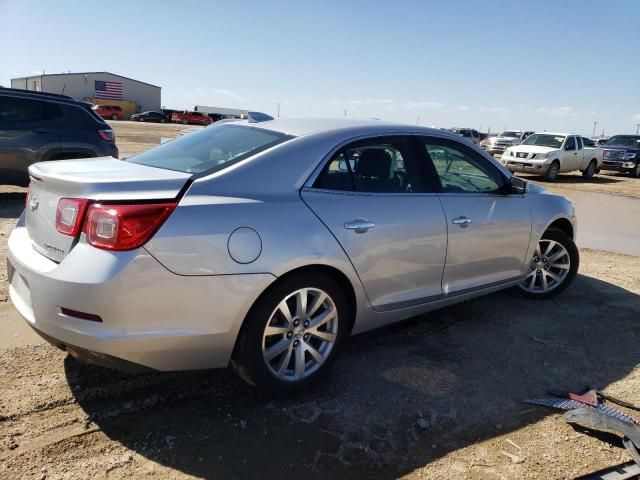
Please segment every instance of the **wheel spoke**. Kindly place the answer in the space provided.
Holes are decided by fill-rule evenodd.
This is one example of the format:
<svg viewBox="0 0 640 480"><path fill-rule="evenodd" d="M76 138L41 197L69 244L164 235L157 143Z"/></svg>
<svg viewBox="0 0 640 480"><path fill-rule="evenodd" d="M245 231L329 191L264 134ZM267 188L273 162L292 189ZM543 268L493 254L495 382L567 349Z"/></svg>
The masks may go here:
<svg viewBox="0 0 640 480"><path fill-rule="evenodd" d="M293 349L292 344L289 344L288 347L286 355L283 358L277 370L278 377L282 377L286 373L286 369L290 361L292 355Z"/></svg>
<svg viewBox="0 0 640 480"><path fill-rule="evenodd" d="M318 350L310 344L306 343L305 342L305 347L306 349L317 363L321 365L324 361L324 358Z"/></svg>
<svg viewBox="0 0 640 480"><path fill-rule="evenodd" d="M290 310L286 300L282 300L279 304L277 308L282 314L284 317L286 321L288 326L290 326L292 322L292 318Z"/></svg>
<svg viewBox="0 0 640 480"><path fill-rule="evenodd" d="M295 313L298 318L302 319L306 317L307 307L307 289L302 289L297 292L296 297L296 311Z"/></svg>
<svg viewBox="0 0 640 480"><path fill-rule="evenodd" d="M327 295L323 292L319 292L315 297L313 301L307 310L308 310L308 318L311 318L315 313L318 309L324 302L327 298Z"/></svg>
<svg viewBox="0 0 640 480"><path fill-rule="evenodd" d="M528 288L529 290L533 290L533 288L534 288L537 276L535 269L529 283Z"/></svg>
<svg viewBox="0 0 640 480"><path fill-rule="evenodd" d="M543 291L549 290L547 289L549 288L548 286L547 277L544 271L543 272L541 275L541 286Z"/></svg>
<svg viewBox="0 0 640 480"><path fill-rule="evenodd" d="M317 316L315 318L311 319L309 327L311 329L316 329L336 317L336 310L333 308L326 310Z"/></svg>
<svg viewBox="0 0 640 480"><path fill-rule="evenodd" d="M264 356L267 361L272 360L283 352L289 347L290 341L286 339L282 339L270 347L264 352Z"/></svg>
<svg viewBox="0 0 640 480"><path fill-rule="evenodd" d="M557 242L549 240L548 246L547 247L545 251L543 256L547 257L555 246Z"/></svg>
<svg viewBox="0 0 640 480"><path fill-rule="evenodd" d="M279 335L284 335L289 331L289 327L285 326L280 326L268 325L265 329L264 335L266 336Z"/></svg>
<svg viewBox="0 0 640 480"><path fill-rule="evenodd" d="M310 334L321 339L332 343L335 342L336 338L336 334L331 332L324 331L320 331L316 329L313 329L308 331Z"/></svg>
<svg viewBox="0 0 640 480"><path fill-rule="evenodd" d="M536 247L534 255L534 257L541 257L540 243Z"/></svg>
<svg viewBox="0 0 640 480"><path fill-rule="evenodd" d="M561 247L558 252L554 253L552 256L548 257L549 264L550 263L552 263L559 259L565 255L568 255L567 251L563 248Z"/></svg>
<svg viewBox="0 0 640 480"><path fill-rule="evenodd" d="M301 343L295 350L295 375L298 380L304 377L305 367L305 350Z"/></svg>
<svg viewBox="0 0 640 480"><path fill-rule="evenodd" d="M546 271L546 274L556 282L559 284L561 283L563 279L561 277L550 271Z"/></svg>
<svg viewBox="0 0 640 480"><path fill-rule="evenodd" d="M552 263L551 265L550 263L550 268L556 268L565 270L569 270L570 268L570 264L566 263L561 264L559 263Z"/></svg>

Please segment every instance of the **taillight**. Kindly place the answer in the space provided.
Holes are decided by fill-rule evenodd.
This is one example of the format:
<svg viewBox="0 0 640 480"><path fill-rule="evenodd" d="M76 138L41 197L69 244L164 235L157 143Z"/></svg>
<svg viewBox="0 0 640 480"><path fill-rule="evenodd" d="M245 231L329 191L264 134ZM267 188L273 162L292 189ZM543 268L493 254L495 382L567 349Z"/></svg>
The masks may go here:
<svg viewBox="0 0 640 480"><path fill-rule="evenodd" d="M106 205L100 204L90 204L83 229L87 236L87 242L95 247L110 250L132 250L145 244L156 232L176 207L176 203L156 204Z"/></svg>
<svg viewBox="0 0 640 480"><path fill-rule="evenodd" d="M57 231L63 234L76 237L80 233L85 212L89 201L87 199L71 198L61 198L58 203L56 214L56 227Z"/></svg>
<svg viewBox="0 0 640 480"><path fill-rule="evenodd" d="M101 130L97 130L97 132L103 140L108 141L113 141L115 137L112 129L99 129Z"/></svg>

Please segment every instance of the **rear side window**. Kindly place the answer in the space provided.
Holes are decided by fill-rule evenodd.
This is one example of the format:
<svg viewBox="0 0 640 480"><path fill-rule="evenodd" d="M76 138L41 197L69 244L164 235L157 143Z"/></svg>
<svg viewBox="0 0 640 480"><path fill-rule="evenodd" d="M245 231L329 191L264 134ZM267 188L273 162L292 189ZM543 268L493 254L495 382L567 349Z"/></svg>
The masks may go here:
<svg viewBox="0 0 640 480"><path fill-rule="evenodd" d="M404 137L380 137L353 143L339 150L328 163L314 183L314 187L331 190L364 192L369 193L421 193L425 192L423 179L409 140Z"/></svg>
<svg viewBox="0 0 640 480"><path fill-rule="evenodd" d="M82 106L74 105L62 105L63 114L63 118L59 125L60 130L68 131L81 130L95 130L97 121L101 124L103 123L102 119L96 120L97 115L90 113L84 108Z"/></svg>
<svg viewBox="0 0 640 480"><path fill-rule="evenodd" d="M581 150L583 148L582 139L581 137L577 137L577 140L578 150Z"/></svg>
<svg viewBox="0 0 640 480"><path fill-rule="evenodd" d="M211 172L220 170L278 144L288 140L293 137L278 132L252 127L225 124L205 128L198 132L191 133L134 156L128 158L127 161L144 165L197 174L204 172Z"/></svg>

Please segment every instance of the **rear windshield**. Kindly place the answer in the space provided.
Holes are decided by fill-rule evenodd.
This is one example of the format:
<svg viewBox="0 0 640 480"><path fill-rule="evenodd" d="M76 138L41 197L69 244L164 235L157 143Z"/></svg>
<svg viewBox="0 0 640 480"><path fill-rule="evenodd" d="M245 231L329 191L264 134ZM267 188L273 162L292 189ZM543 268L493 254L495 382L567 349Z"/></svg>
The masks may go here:
<svg viewBox="0 0 640 480"><path fill-rule="evenodd" d="M144 165L197 174L202 172L219 170L287 140L293 137L277 132L251 127L224 124L207 127L197 132L190 133L142 153L128 158L127 161Z"/></svg>

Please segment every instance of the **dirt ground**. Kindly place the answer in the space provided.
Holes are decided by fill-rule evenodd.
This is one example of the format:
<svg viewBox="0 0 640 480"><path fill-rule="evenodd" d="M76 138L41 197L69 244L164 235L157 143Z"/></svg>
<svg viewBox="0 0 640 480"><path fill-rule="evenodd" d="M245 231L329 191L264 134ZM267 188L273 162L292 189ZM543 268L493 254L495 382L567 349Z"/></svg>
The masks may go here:
<svg viewBox="0 0 640 480"><path fill-rule="evenodd" d="M82 365L48 345L30 345L0 350L0 478L68 479L83 478L280 478L288 474L311 478L522 479L572 478L629 460L617 436L589 436L570 427L553 411L523 403L523 399L544 396L547 389L576 390L591 384L637 405L640 401L640 258L582 249L580 272L574 284L555 301L537 302L499 293L419 317L395 326L349 339L327 383L293 398L273 398L253 390L228 370L132 375ZM4 188L0 193L0 302L6 302L6 239L24 204L24 189ZM142 146L137 129L178 128L171 125L124 125L121 139Z"/></svg>

